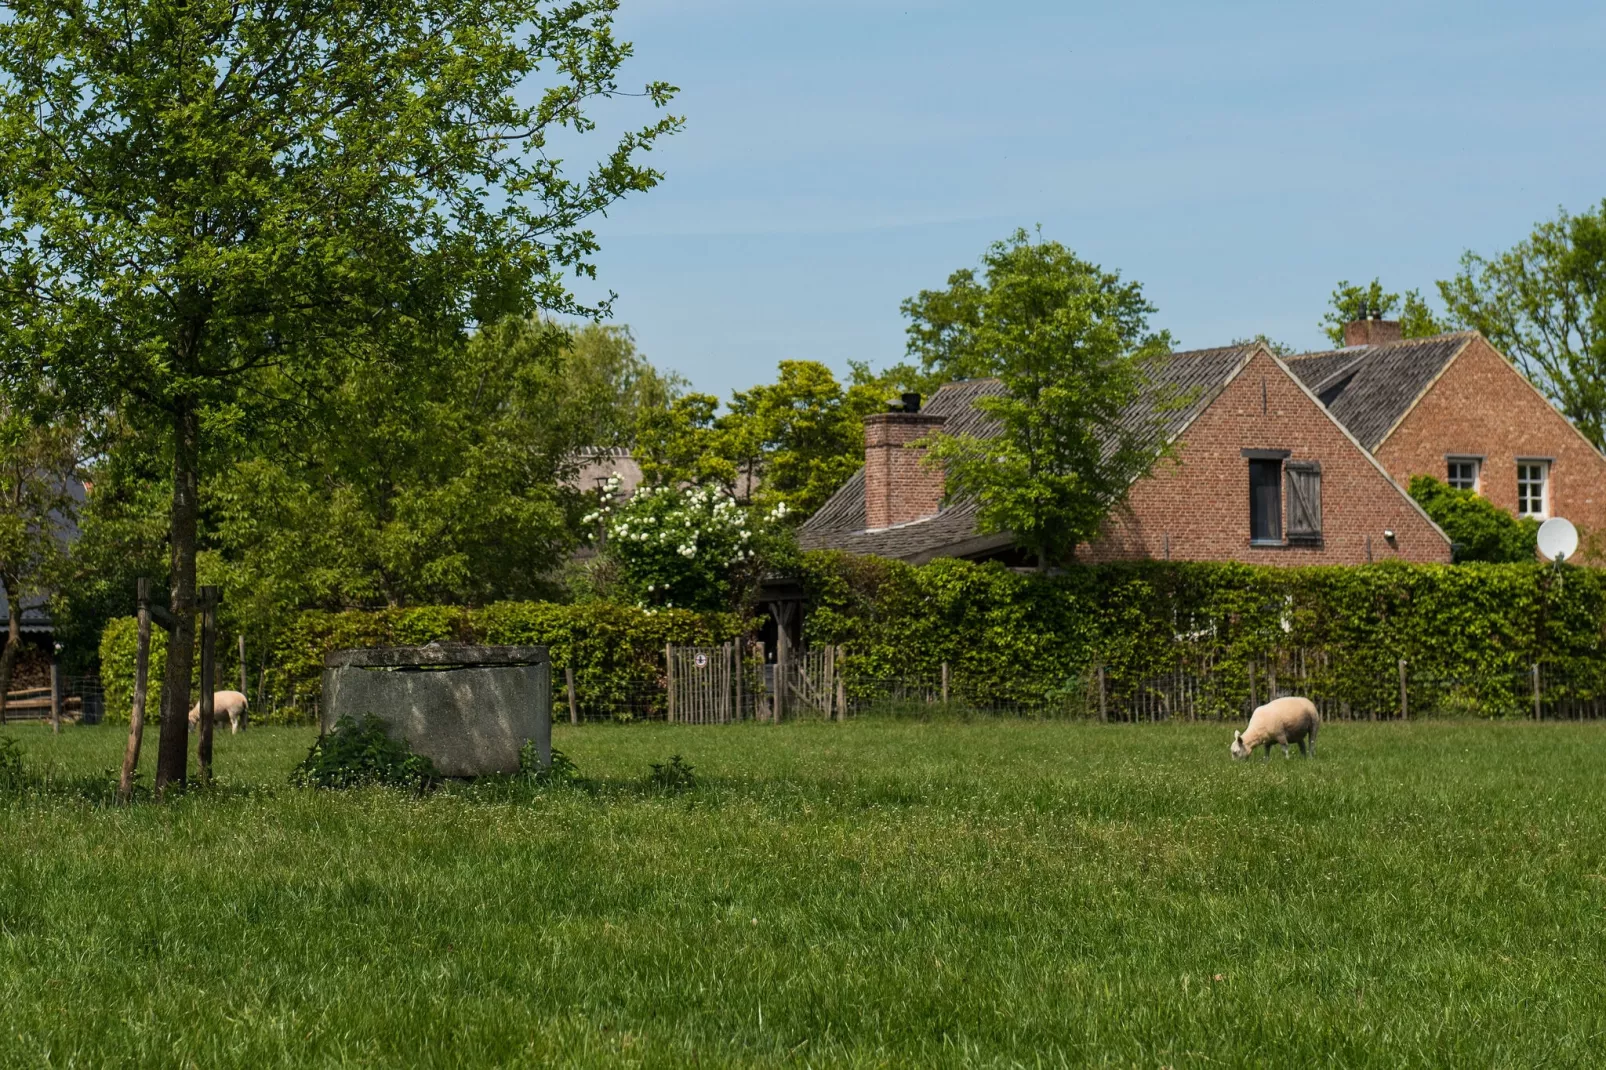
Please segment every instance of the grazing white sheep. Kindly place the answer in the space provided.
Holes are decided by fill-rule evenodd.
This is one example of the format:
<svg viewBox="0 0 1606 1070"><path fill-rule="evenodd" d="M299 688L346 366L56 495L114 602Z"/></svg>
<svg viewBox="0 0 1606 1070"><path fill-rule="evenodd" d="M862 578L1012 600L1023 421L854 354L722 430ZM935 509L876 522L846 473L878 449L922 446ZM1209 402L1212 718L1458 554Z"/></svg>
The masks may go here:
<svg viewBox="0 0 1606 1070"><path fill-rule="evenodd" d="M248 716L248 701L246 695L238 691L227 690L213 692L214 724L217 717L227 716L230 722L231 734L236 734L247 726ZM200 705L198 701L190 710L188 716L189 724L192 729L198 726L200 715Z"/></svg>
<svg viewBox="0 0 1606 1070"><path fill-rule="evenodd" d="M1246 730L1235 731L1230 751L1234 758L1247 759L1261 744L1266 747L1265 759L1269 759L1273 743L1281 743L1286 760L1289 756L1289 743L1297 743L1303 755L1314 756L1316 739L1322 718L1310 699L1299 697L1285 697L1274 700L1255 709Z"/></svg>

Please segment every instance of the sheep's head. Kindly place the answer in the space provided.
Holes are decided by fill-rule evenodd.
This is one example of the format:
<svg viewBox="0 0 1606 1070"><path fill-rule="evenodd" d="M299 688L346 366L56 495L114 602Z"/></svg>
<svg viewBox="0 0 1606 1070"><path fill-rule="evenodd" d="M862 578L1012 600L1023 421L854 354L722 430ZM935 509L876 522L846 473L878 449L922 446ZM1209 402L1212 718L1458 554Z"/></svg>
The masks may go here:
<svg viewBox="0 0 1606 1070"><path fill-rule="evenodd" d="M1244 743L1241 731L1235 731L1233 739L1230 747L1230 751L1234 759L1246 759L1250 757L1251 751Z"/></svg>

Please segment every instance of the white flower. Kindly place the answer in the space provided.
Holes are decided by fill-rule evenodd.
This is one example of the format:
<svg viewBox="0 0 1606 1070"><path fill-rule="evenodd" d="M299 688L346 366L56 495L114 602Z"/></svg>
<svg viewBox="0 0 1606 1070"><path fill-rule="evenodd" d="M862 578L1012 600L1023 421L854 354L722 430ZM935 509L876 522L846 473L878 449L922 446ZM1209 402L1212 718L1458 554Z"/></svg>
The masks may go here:
<svg viewBox="0 0 1606 1070"><path fill-rule="evenodd" d="M683 544L677 549L680 555L689 559L695 556L696 550L695 544Z"/></svg>

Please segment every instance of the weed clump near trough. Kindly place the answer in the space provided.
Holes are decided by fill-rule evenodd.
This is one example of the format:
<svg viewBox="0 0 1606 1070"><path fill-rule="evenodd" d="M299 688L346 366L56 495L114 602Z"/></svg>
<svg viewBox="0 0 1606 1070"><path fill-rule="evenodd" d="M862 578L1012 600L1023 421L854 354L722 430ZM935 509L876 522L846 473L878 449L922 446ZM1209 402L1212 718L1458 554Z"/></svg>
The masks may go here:
<svg viewBox="0 0 1606 1070"><path fill-rule="evenodd" d="M411 752L405 743L389 737L383 721L370 714L360 722L343 716L331 731L317 739L300 765L291 773L290 780L295 786L331 789L343 789L378 785L407 788L420 792L426 791L441 779L429 759Z"/></svg>
<svg viewBox="0 0 1606 1070"><path fill-rule="evenodd" d="M533 739L524 744L520 754L520 776L531 784L543 787L551 786L560 787L582 785L584 780L577 765L569 756L555 747L551 748L551 764L543 765L540 760L539 750Z"/></svg>
<svg viewBox="0 0 1606 1070"><path fill-rule="evenodd" d="M666 794L677 794L694 789L698 785L694 767L678 754L673 754L667 763L650 762L647 782L649 789Z"/></svg>

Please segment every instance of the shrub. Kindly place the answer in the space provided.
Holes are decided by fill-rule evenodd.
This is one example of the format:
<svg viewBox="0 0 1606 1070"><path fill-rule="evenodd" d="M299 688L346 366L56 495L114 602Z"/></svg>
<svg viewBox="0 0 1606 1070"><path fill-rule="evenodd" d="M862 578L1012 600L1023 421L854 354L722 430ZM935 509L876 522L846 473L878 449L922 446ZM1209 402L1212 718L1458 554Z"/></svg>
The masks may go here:
<svg viewBox="0 0 1606 1070"><path fill-rule="evenodd" d="M331 732L318 737L304 760L291 774L291 784L302 787L341 789L379 785L425 790L439 778L429 760L410 751L405 743L390 737L382 720L370 715L359 722L344 716Z"/></svg>
<svg viewBox="0 0 1606 1070"><path fill-rule="evenodd" d="M137 646L137 620L133 616L111 620L102 634L100 645L100 673L104 694L106 722L127 723L131 717ZM167 646L167 634L162 628L152 626L147 679L146 723L159 723L161 683L165 669Z"/></svg>
<svg viewBox="0 0 1606 1070"><path fill-rule="evenodd" d="M609 482L602 506L586 520L603 522L607 536L606 553L619 562L624 587L643 606L708 610L731 609L756 576L770 544L785 540L776 526L787 516L784 503L765 513L738 505L730 495L714 487L641 486L627 501L613 501L620 485L617 474Z"/></svg>
<svg viewBox="0 0 1606 1070"><path fill-rule="evenodd" d="M1408 492L1451 539L1455 562L1514 563L1535 561L1538 521L1531 518L1518 518L1498 507L1473 491L1453 488L1430 476L1420 475L1412 478Z"/></svg>

